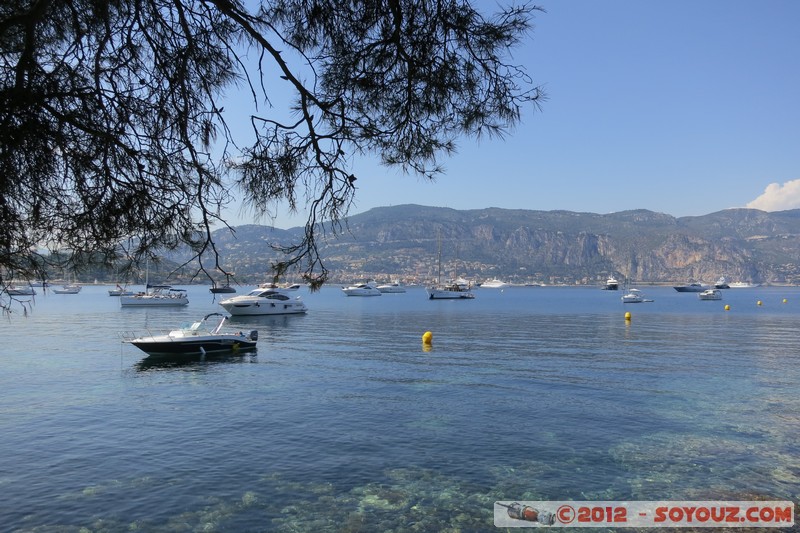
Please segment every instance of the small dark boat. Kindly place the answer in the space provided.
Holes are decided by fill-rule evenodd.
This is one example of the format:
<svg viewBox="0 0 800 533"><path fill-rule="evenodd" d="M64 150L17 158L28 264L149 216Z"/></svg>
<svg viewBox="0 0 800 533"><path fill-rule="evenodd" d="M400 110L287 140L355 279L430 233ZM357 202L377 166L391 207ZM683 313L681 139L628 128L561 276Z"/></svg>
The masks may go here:
<svg viewBox="0 0 800 533"><path fill-rule="evenodd" d="M215 281L209 292L216 294L221 293L236 293L236 289L230 285L230 275L226 275L226 283L221 286L217 286Z"/></svg>
<svg viewBox="0 0 800 533"><path fill-rule="evenodd" d="M674 289L678 292L694 292L698 293L706 290L710 287L708 287L698 283L691 283L686 285L680 286L674 286Z"/></svg>

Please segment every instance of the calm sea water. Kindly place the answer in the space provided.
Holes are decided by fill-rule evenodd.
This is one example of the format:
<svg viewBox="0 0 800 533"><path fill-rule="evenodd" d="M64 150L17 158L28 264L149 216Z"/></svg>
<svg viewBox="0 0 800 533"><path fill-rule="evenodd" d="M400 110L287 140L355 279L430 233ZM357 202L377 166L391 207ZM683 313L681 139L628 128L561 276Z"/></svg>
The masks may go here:
<svg viewBox="0 0 800 533"><path fill-rule="evenodd" d="M167 329L220 309L206 287L190 287L190 306L178 309L122 309L104 286L88 286L78 295L38 295L30 315L0 321L0 530L18 532L239 531L493 531L494 500L794 500L800 499L800 357L800 288L730 289L721 302L704 302L668 288L644 288L653 303L621 304L621 293L589 288L539 288L478 289L474 301L428 301L422 288L371 298L345 297L336 286L314 294L300 291L310 310L306 316L233 319L235 328L260 330L257 354L176 362L151 358L119 339L122 332ZM426 330L434 333L430 351L420 341Z"/></svg>

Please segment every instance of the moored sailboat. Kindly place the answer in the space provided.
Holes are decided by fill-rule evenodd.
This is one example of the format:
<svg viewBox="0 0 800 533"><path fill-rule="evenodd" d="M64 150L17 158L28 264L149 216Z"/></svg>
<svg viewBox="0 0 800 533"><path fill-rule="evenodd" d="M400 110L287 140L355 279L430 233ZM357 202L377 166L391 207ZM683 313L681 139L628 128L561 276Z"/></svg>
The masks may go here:
<svg viewBox="0 0 800 533"><path fill-rule="evenodd" d="M438 276L436 285L426 289L429 299L474 299L474 295L470 290L470 285L465 286L456 282L443 285L441 281L441 238L439 238L438 247Z"/></svg>

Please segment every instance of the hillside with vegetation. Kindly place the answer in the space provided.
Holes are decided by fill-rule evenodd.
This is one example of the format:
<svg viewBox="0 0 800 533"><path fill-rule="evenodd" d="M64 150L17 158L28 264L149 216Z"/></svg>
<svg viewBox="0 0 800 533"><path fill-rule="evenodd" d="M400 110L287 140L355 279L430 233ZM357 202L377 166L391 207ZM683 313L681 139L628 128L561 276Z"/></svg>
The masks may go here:
<svg viewBox="0 0 800 533"><path fill-rule="evenodd" d="M364 278L430 281L438 275L438 253L441 248L443 276L461 276L478 281L496 277L515 283L600 284L610 275L639 282L682 283L691 280L711 282L724 275L729 281L741 280L778 284L800 283L800 210L770 213L749 209L732 209L701 216L677 218L643 209L606 214L570 212L498 209L461 210L413 205L376 208L348 218L344 232L334 237L329 234L321 243L321 254L335 284ZM252 225L237 227L234 237L220 231L215 237L231 269L243 283L267 279L269 264L279 257L271 245L290 243L302 233L302 228L282 230L264 226Z"/></svg>

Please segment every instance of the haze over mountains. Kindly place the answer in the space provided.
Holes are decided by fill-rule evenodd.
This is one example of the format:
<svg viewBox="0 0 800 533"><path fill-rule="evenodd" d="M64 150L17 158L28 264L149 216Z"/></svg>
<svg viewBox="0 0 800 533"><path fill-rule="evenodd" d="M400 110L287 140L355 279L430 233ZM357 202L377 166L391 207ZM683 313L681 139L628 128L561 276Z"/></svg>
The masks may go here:
<svg viewBox="0 0 800 533"><path fill-rule="evenodd" d="M331 283L350 282L363 278L416 280L423 283L436 279L438 272L437 254L441 243L443 277L461 276L478 281L496 277L515 283L601 284L610 275L637 282L684 283L690 280L712 282L723 275L730 281L782 284L800 284L800 209L772 213L751 209L730 209L702 216L677 218L643 209L608 214L498 209L459 210L415 205L376 208L348 218L343 233L335 237L329 234L319 240L321 255L331 274ZM226 267L234 270L240 283L265 281L270 262L277 257L270 244L289 244L302 236L303 228L284 230L264 226L238 226L234 237L221 230L214 237L223 253Z"/></svg>

